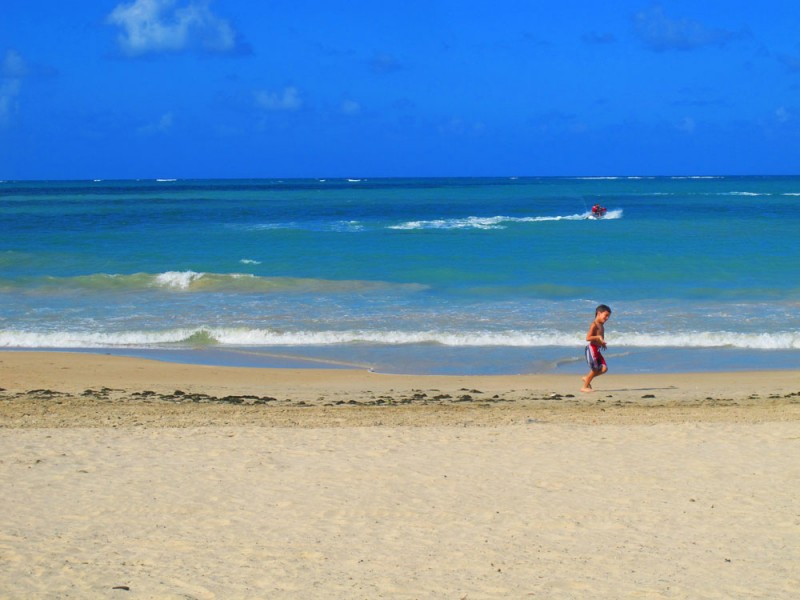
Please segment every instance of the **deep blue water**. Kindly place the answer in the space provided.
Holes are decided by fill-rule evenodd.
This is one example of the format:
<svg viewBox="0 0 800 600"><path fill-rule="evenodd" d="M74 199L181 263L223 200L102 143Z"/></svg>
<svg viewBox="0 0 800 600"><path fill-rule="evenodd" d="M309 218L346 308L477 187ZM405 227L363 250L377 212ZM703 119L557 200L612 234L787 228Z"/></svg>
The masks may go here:
<svg viewBox="0 0 800 600"><path fill-rule="evenodd" d="M0 182L0 346L11 348L90 348L200 362L246 364L356 364L394 372L489 373L580 371L582 341L597 303L609 303L614 311L608 330L610 368L629 372L797 367L800 354L800 177L734 178L564 178L14 182ZM595 201L609 208L604 220L586 218Z"/></svg>

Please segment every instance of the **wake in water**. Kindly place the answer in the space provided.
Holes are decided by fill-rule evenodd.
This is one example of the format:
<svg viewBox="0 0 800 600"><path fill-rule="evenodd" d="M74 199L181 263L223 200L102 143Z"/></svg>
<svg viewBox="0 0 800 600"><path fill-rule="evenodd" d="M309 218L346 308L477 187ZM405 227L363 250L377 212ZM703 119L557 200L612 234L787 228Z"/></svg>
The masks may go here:
<svg viewBox="0 0 800 600"><path fill-rule="evenodd" d="M623 215L623 209L609 210L602 219L596 219L590 211L568 215L528 217L495 216L489 217L470 216L444 219L412 220L385 226L388 230L459 229L472 229L491 230L506 229L509 225L516 224L569 221L594 220L610 220L621 219ZM267 223L254 224L236 228L248 231L300 230L319 232L355 233L384 228L360 221L302 221Z"/></svg>
<svg viewBox="0 0 800 600"><path fill-rule="evenodd" d="M605 216L597 220L590 211L584 213L560 216L520 217L501 216L487 217L472 216L463 218L411 221L387 227L390 229L401 230L436 229L505 229L509 224L522 223L533 223L563 221L598 220L609 220L622 219L623 211L619 209L606 212Z"/></svg>

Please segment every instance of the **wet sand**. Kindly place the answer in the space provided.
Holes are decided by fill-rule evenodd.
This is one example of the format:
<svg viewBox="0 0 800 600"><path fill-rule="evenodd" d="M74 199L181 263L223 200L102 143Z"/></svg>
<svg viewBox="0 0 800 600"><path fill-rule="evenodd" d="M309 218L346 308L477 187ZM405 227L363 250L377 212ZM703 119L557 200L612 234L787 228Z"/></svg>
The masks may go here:
<svg viewBox="0 0 800 600"><path fill-rule="evenodd" d="M321 369L267 369L187 365L124 357L72 353L0 352L0 421L4 427L99 427L118 426L179 427L219 425L243 425L307 427L394 425L495 425L524 423L531 419L539 422L570 423L752 422L800 419L800 375L794 371L644 375L606 375L595 380L595 393L582 394L580 377L563 375L466 376L383 375L361 370Z"/></svg>

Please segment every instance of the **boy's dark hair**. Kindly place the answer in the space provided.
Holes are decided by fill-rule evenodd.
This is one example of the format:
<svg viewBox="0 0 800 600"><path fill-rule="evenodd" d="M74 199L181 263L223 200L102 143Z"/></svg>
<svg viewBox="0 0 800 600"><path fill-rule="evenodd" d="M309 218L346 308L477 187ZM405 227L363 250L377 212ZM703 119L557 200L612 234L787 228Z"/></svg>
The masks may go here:
<svg viewBox="0 0 800 600"><path fill-rule="evenodd" d="M600 304L602 305L598 305L596 309L595 314L596 315L602 312L606 312L611 313L611 308L604 304Z"/></svg>

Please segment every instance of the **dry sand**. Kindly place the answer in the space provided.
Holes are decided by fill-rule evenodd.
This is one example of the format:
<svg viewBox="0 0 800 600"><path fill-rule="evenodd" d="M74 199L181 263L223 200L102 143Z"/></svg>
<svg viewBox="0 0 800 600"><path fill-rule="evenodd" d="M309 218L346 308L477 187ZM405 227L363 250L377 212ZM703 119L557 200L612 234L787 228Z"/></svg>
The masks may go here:
<svg viewBox="0 0 800 600"><path fill-rule="evenodd" d="M800 379L798 372L629 376L608 375L596 380L594 395L579 394L580 378L559 376L467 377L411 377L338 370L273 370L189 366L87 354L0 353L0 598L797 598L800 592Z"/></svg>

